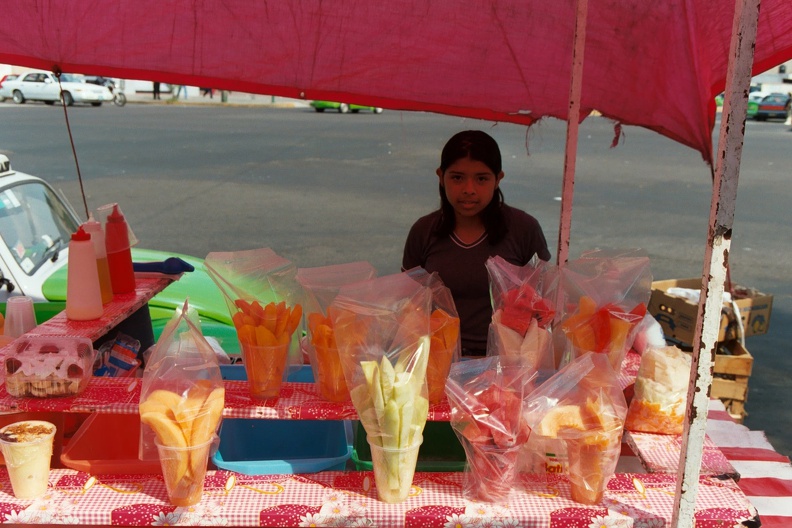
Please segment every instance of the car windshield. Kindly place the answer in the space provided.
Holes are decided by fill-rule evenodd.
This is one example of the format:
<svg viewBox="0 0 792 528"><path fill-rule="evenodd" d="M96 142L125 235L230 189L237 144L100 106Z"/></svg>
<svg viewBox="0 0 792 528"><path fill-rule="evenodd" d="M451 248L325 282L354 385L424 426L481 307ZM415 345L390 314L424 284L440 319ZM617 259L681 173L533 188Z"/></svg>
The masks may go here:
<svg viewBox="0 0 792 528"><path fill-rule="evenodd" d="M29 182L16 185L0 191L0 234L2 241L17 261L22 269L29 275L33 275L47 259L56 259L60 250L66 247L71 234L77 230L78 225L63 203L49 187L37 182Z"/></svg>
<svg viewBox="0 0 792 528"><path fill-rule="evenodd" d="M61 82L74 82L81 83L85 82L85 79L81 76L74 74L64 73L62 74L61 75Z"/></svg>

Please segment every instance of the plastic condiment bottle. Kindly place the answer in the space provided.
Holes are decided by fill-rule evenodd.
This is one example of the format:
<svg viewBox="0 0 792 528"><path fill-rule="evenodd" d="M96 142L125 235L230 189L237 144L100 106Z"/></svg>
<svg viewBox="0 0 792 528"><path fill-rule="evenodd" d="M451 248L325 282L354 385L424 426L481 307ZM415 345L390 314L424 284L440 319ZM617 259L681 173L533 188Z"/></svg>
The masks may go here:
<svg viewBox="0 0 792 528"><path fill-rule="evenodd" d="M81 227L72 235L69 247L67 278L66 317L71 320L91 320L100 318L103 312L98 271L96 261L96 255L90 234Z"/></svg>
<svg viewBox="0 0 792 528"><path fill-rule="evenodd" d="M135 279L127 223L117 204L115 204L111 213L107 216L105 226L105 243L113 293L118 294L130 293L135 291Z"/></svg>
<svg viewBox="0 0 792 528"><path fill-rule="evenodd" d="M91 235L91 240L94 246L96 254L96 260L99 277L102 302L105 305L113 299L113 292L106 249L104 231L100 222L95 220L92 214L90 214L88 221L82 224L85 231Z"/></svg>

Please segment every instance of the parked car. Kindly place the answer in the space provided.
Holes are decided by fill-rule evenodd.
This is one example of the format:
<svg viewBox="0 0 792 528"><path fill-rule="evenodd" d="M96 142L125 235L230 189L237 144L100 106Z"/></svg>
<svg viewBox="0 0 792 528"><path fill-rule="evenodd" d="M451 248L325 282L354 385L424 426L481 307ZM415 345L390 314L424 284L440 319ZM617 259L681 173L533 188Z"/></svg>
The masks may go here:
<svg viewBox="0 0 792 528"><path fill-rule="evenodd" d="M759 88L755 86L751 86L747 108L747 117L752 118L755 116L758 109L758 104L766 94L766 93L759 92ZM723 104L724 94L722 93L715 97L716 107L721 108Z"/></svg>
<svg viewBox="0 0 792 528"><path fill-rule="evenodd" d="M762 98L758 105L756 113L753 117L757 120L762 121L769 119L786 119L790 103L791 98L789 94L773 93Z"/></svg>
<svg viewBox="0 0 792 528"><path fill-rule="evenodd" d="M6 81L11 81L17 78L19 76L15 74L8 74L3 76L0 80L0 91L1 91L3 83ZM0 96L0 102L1 102L5 101L6 97Z"/></svg>
<svg viewBox="0 0 792 528"><path fill-rule="evenodd" d="M343 103L324 101L313 101L309 104L318 112L324 112L325 109L334 109L341 113L347 113L351 112L356 113L361 110L370 111L378 114L383 112L382 108Z"/></svg>
<svg viewBox="0 0 792 528"><path fill-rule="evenodd" d="M37 177L13 170L7 156L0 154L0 308L5 314L5 303L10 296L25 295L33 298L38 324L60 313L65 307L69 236L76 231L81 222L73 210L47 182ZM238 354L239 348L235 330L222 293L204 269L202 259L185 255L136 248L132 250L133 262L161 262L170 257L178 257L192 265L196 270L185 274L148 302L155 339L159 336L166 323L172 318L176 308L182 306L186 298L199 314L204 335L216 338L227 353Z"/></svg>
<svg viewBox="0 0 792 528"><path fill-rule="evenodd" d="M27 101L42 101L48 104L53 104L62 98L66 105L70 106L76 103L88 103L94 106L100 106L104 102L110 102L114 99L112 92L105 87L85 82L82 77L71 74L61 74L60 83L55 75L49 72L31 72L21 75L12 81L4 81L0 87L0 97L11 98L18 104L23 104Z"/></svg>

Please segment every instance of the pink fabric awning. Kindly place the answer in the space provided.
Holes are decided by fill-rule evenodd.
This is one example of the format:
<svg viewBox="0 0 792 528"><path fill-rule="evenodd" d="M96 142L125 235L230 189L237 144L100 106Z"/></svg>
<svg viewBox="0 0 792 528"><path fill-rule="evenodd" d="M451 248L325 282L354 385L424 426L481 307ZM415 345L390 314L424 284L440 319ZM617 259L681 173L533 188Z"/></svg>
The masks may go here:
<svg viewBox="0 0 792 528"><path fill-rule="evenodd" d="M330 100L528 124L546 116L566 119L575 13L572 1L516 0L393 0L386 2L295 0L264 2L245 0L125 0L16 1L0 0L0 62L14 65L199 86L297 98ZM581 119L594 109L620 123L646 127L697 150L711 164L713 153L711 134L715 116L713 97L724 88L734 4L709 0L589 0L582 96ZM761 72L792 57L792 1L762 0L754 72Z"/></svg>

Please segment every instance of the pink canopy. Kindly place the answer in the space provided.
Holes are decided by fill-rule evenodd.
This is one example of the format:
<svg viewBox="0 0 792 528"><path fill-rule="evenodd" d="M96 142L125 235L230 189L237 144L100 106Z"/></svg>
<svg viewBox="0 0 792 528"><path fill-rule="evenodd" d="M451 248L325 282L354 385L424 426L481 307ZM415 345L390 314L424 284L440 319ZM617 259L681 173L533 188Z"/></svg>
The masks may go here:
<svg viewBox="0 0 792 528"><path fill-rule="evenodd" d="M427 111L528 125L545 116L567 119L575 13L574 1L518 0L392 0L379 2L303 0L254 1L248 0L118 0L20 1L0 0L0 63L46 69L138 79L299 98L343 101L397 109ZM693 0L589 0L580 119L596 110L620 123L646 127L700 151L706 162L713 161L712 131L715 117L714 96L724 89L734 7L731 1ZM792 57L792 1L762 0L753 72L761 72Z"/></svg>

